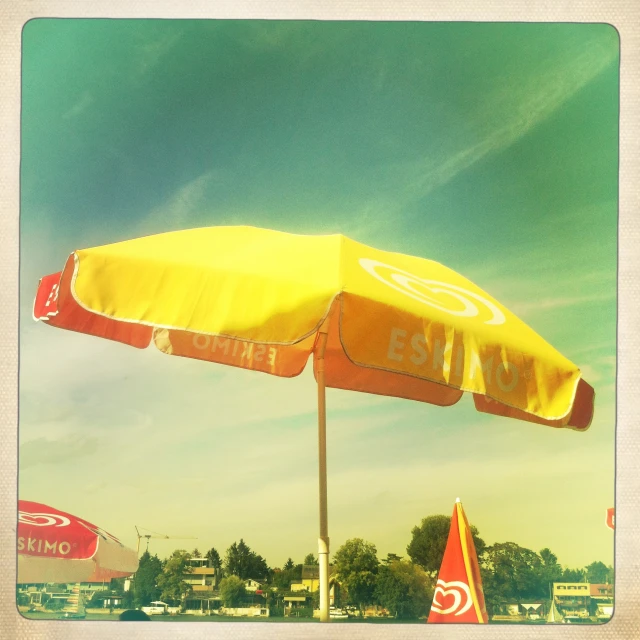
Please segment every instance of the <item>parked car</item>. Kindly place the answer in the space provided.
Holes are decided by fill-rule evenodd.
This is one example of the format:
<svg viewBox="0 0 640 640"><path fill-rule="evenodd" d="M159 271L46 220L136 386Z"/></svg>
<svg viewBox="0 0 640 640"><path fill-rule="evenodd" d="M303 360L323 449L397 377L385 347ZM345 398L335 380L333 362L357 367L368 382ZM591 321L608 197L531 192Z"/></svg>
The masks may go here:
<svg viewBox="0 0 640 640"><path fill-rule="evenodd" d="M168 613L169 605L166 603L159 601L154 601L149 604L151 605L141 607L141 610L148 615L160 615Z"/></svg>

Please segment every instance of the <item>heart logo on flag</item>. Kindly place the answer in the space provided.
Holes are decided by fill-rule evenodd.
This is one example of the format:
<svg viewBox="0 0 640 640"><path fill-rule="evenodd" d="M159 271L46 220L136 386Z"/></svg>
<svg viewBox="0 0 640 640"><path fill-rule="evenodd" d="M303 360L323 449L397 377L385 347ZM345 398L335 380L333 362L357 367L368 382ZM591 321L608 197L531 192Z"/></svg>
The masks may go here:
<svg viewBox="0 0 640 640"><path fill-rule="evenodd" d="M439 578L434 594L432 610L443 615L446 615L455 612L454 615L461 615L473 605L469 588L466 583L458 581L446 582ZM437 600L439 592L445 598L448 596L454 596L454 603L446 609L442 609L443 605Z"/></svg>

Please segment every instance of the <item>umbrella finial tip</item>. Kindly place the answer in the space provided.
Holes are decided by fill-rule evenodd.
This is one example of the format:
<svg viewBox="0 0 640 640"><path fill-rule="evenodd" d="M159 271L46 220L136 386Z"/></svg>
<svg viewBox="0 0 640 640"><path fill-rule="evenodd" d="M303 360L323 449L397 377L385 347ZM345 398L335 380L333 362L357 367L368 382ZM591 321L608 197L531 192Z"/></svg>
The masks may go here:
<svg viewBox="0 0 640 640"><path fill-rule="evenodd" d="M461 501L459 497L456 498L456 503L460 503Z"/></svg>

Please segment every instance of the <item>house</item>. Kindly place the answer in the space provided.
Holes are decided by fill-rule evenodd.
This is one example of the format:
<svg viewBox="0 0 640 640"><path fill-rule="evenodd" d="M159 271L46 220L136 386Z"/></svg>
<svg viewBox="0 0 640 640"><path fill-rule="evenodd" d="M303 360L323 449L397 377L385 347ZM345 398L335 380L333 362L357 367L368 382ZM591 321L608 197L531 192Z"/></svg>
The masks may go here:
<svg viewBox="0 0 640 640"><path fill-rule="evenodd" d="M210 561L206 558L190 558L188 562L191 572L183 575L183 581L190 585L193 592L205 592L212 591L217 584L218 576L214 567L210 566Z"/></svg>
<svg viewBox="0 0 640 640"><path fill-rule="evenodd" d="M107 590L109 589L110 583L109 581L101 581L99 582L84 582L78 583L78 587L80 592L89 597L95 592ZM68 590L69 589L73 588L73 585L67 585Z"/></svg>
<svg viewBox="0 0 640 640"><path fill-rule="evenodd" d="M605 621L610 619L613 613L614 601L614 593L612 584L590 584L590 606L589 611L591 615L596 617L600 620Z"/></svg>
<svg viewBox="0 0 640 640"><path fill-rule="evenodd" d="M251 606L247 607L238 607L232 608L222 607L219 611L221 615L240 617L269 617L269 608L258 606Z"/></svg>
<svg viewBox="0 0 640 640"><path fill-rule="evenodd" d="M545 613L544 604L543 602L532 602L530 603L520 603L519 606L525 619L534 621L542 619Z"/></svg>
<svg viewBox="0 0 640 640"><path fill-rule="evenodd" d="M525 619L525 615L518 602L507 602L496 605L491 619L494 621L504 621L519 622Z"/></svg>
<svg viewBox="0 0 640 640"><path fill-rule="evenodd" d="M590 584L590 597L593 599L613 599L613 584Z"/></svg>
<svg viewBox="0 0 640 640"><path fill-rule="evenodd" d="M319 587L319 565L303 565L301 581L302 585L311 593L317 591ZM334 569L333 565L329 565L329 574L330 582L331 584L331 579L334 573Z"/></svg>
<svg viewBox="0 0 640 640"><path fill-rule="evenodd" d="M296 615L296 609L308 607L312 607L312 598L305 589L304 595L287 595L283 597L284 609L284 613L285 617Z"/></svg>
<svg viewBox="0 0 640 640"><path fill-rule="evenodd" d="M300 582L291 583L291 591L294 592L305 590L310 593L316 592L319 588L319 565L303 565L302 572L302 577ZM336 593L339 588L339 584L337 582L333 565L329 565L329 606L334 605L336 597Z"/></svg>
<svg viewBox="0 0 640 640"><path fill-rule="evenodd" d="M189 596L184 600L184 613L192 615L212 615L218 613L222 605L219 596L209 595L210 594L202 595L202 591L197 597Z"/></svg>
<svg viewBox="0 0 640 640"><path fill-rule="evenodd" d="M111 593L107 593L96 597L96 601L91 606L95 608L120 608L122 605L124 596L118 595Z"/></svg>
<svg viewBox="0 0 640 640"><path fill-rule="evenodd" d="M245 590L248 592L255 592L261 589L261 583L260 583L253 579L249 578L249 579L245 580L244 585L245 583Z"/></svg>
<svg viewBox="0 0 640 640"><path fill-rule="evenodd" d="M582 582L584 583L553 583L553 599L560 612L566 617L576 617L585 618L589 616L589 608L591 596L590 583Z"/></svg>

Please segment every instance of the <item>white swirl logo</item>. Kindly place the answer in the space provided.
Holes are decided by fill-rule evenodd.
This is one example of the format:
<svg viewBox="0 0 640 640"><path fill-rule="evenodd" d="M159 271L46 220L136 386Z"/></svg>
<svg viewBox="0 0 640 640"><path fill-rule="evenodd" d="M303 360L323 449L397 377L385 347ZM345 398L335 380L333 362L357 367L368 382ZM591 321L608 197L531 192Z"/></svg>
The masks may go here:
<svg viewBox="0 0 640 640"><path fill-rule="evenodd" d="M41 527L52 526L60 527L70 525L70 520L66 517L58 514L44 513L32 513L19 511L19 522L29 525Z"/></svg>
<svg viewBox="0 0 640 640"><path fill-rule="evenodd" d="M485 324L494 325L504 324L506 320L502 311L493 303L481 296L462 287L440 281L422 278L398 268L373 259L361 258L358 263L371 275L384 284L417 301L455 316L466 317L477 317L480 313L477 302L492 315L489 319L484 321ZM456 300L455 308L445 306L440 298L436 298L432 294L445 294Z"/></svg>
<svg viewBox="0 0 640 640"><path fill-rule="evenodd" d="M448 583L438 579L436 588L434 594L433 603L431 609L437 613L445 615L455 612L454 615L459 616L466 612L472 605L472 601L469 587L466 583L458 581L453 581ZM442 608L443 604L437 600L439 592L443 597L453 596L454 600L452 605L445 609Z"/></svg>

